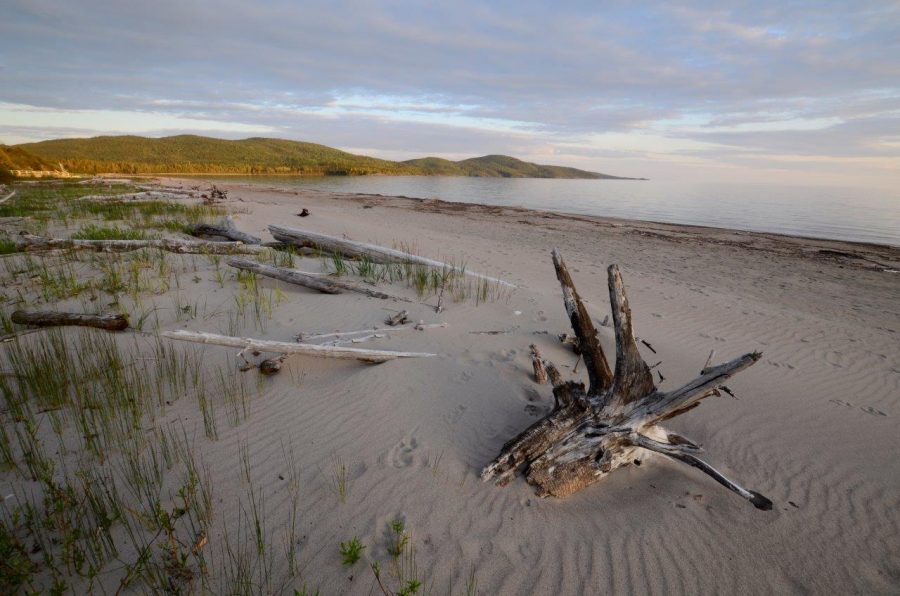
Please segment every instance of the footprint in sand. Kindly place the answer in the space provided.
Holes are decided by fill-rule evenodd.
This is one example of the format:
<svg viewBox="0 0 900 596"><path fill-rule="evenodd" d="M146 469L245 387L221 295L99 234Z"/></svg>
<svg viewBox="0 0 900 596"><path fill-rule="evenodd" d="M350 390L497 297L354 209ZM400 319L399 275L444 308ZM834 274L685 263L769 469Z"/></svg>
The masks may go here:
<svg viewBox="0 0 900 596"><path fill-rule="evenodd" d="M537 417L544 414L548 412L547 408L542 407L532 404L527 404L524 409L527 415L534 417Z"/></svg>
<svg viewBox="0 0 900 596"><path fill-rule="evenodd" d="M537 402L543 401L543 397L540 392L536 389L532 387L529 387L524 390L524 396L527 401L532 403Z"/></svg>
<svg viewBox="0 0 900 596"><path fill-rule="evenodd" d="M860 410L870 415L878 417L888 417L887 413L877 409L870 406L859 406ZM837 399L830 399L829 402L849 408L855 408L856 405L846 401Z"/></svg>
<svg viewBox="0 0 900 596"><path fill-rule="evenodd" d="M414 437L410 437L403 440L390 451L390 461L395 468L403 468L410 467L414 462L414 456L418 446L418 440Z"/></svg>
<svg viewBox="0 0 900 596"><path fill-rule="evenodd" d="M450 425L454 425L459 422L459 421L466 412L466 406L460 404L455 407L451 412L445 415L445 418Z"/></svg>
<svg viewBox="0 0 900 596"><path fill-rule="evenodd" d="M843 354L838 351L827 352L824 356L824 359L831 365L836 367L843 368Z"/></svg>

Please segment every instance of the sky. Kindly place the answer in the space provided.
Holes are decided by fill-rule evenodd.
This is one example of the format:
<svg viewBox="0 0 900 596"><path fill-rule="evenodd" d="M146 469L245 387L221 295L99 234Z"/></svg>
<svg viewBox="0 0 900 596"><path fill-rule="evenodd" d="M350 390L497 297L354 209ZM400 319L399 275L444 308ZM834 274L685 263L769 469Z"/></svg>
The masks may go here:
<svg viewBox="0 0 900 596"><path fill-rule="evenodd" d="M165 135L192 133L228 138L267 136L315 142L393 160L432 155L456 159L498 152L537 162L578 167L618 175L670 180L780 181L789 184L900 186L900 1L834 1L602 2L346 1L220 0L4 0L0 9L0 144L107 134Z"/></svg>

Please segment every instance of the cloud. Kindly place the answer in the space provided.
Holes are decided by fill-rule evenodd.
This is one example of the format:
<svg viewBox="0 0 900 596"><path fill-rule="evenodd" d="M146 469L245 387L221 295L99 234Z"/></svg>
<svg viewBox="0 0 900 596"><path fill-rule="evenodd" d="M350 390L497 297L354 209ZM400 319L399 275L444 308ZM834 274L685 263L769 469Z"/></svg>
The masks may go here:
<svg viewBox="0 0 900 596"><path fill-rule="evenodd" d="M108 132L218 131L230 137L244 131L389 152L472 154L539 150L561 159L594 160L595 167L639 154L680 163L690 151L712 163L717 152L727 161L740 154L766 154L789 165L791 156L882 157L898 151L890 133L900 106L900 5L892 2L823 0L815 3L766 0L750 4L731 2L642 3L604 2L474 2L434 3L357 0L312 1L160 0L151 3L132 0L7 0L0 26L0 102L18 107L18 119L0 121L0 139ZM58 110L55 121L33 117L37 109Z"/></svg>

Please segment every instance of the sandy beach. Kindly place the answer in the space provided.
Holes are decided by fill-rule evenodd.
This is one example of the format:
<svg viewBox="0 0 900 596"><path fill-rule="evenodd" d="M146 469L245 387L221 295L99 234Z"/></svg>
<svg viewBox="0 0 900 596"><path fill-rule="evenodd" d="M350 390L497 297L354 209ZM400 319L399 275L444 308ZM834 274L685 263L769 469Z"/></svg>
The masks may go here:
<svg viewBox="0 0 900 596"><path fill-rule="evenodd" d="M305 469L304 568L326 593L369 594L374 589L369 576L334 566L335 543L356 534L374 550L388 520L403 517L417 544L418 566L439 594L474 570L482 594L718 593L890 593L900 583L900 465L896 456L900 449L900 276L900 250L718 230L564 216L520 210L384 197L330 195L312 192L264 192L235 185L231 194L250 212L237 218L241 229L264 236L266 223L277 222L386 245L402 241L433 257L464 259L470 268L507 279L519 287L507 300L480 305L451 304L438 316L425 306L412 307L413 320L446 321L449 328L392 338L378 346L436 352L442 357L365 367L291 359L290 367L305 376L299 388L286 375L271 381L248 423L208 454L224 475L236 455L227 453L241 439L247 440L260 484L277 499L280 441L293 441ZM539 500L521 479L502 489L479 481L478 473L506 441L551 405L549 390L531 381L528 347L532 342L569 374L576 357L558 343L555 334L570 330L549 256L553 246L561 249L596 320L608 313L605 267L619 263L628 287L638 335L653 345L667 389L691 379L713 348L721 361L751 350L762 350L764 359L730 383L738 399L723 396L672 422L671 427L699 441L725 471L774 500L775 510L761 513L694 470L652 457L567 500ZM289 340L295 332L363 329L380 322L384 305L361 297L332 297L286 288L289 300L277 311L270 338ZM337 453L351 469L347 502L339 505L330 495L318 467ZM614 353L610 328L600 329L605 348ZM304 206L313 214L303 220L294 215Z"/></svg>
<svg viewBox="0 0 900 596"><path fill-rule="evenodd" d="M227 184L228 203L238 229L270 240L266 225L276 223L378 244L412 246L423 256L466 263L467 268L507 280L518 288L486 302L444 300L444 312L434 313L435 297L421 299L405 284L383 284L380 288L413 300L412 305L351 294L327 295L263 278L258 283L281 293L265 331L245 329L243 335L290 342L298 335L382 327L390 313L406 307L413 322L446 323L448 327L386 334L359 347L437 353L437 358L400 360L374 365L292 356L278 376L243 373L254 388L247 418L239 425L219 424L217 441L203 437L203 420L194 399L175 400L156 423L177 422L190 434L212 480L215 511L206 547L213 562L245 516L243 459L265 504L267 530L281 549L291 508L289 478L295 472L299 489L298 578L287 581L287 566L279 557L270 573L289 592L303 584L324 594L377 594L380 590L366 562L389 560L389 522L403 520L424 592L497 594L896 593L900 582L900 483L900 252L897 248L393 197L350 195ZM532 381L530 343L570 377L578 357L556 337L570 329L549 252L560 249L592 317L599 323L609 313L606 266L618 263L629 293L636 335L651 346L643 355L664 377L659 387L668 391L695 377L712 349L718 362L758 349L762 360L728 382L736 397L709 397L701 407L665 424L699 443L717 468L774 501L773 511L760 511L694 469L652 454L568 499L539 499L521 478L502 488L481 481L478 474L508 440L552 407L550 388ZM209 263L188 275L177 291L184 303L230 304L234 283L215 284ZM224 331L213 315L186 320L164 317L159 330ZM366 547L362 563L342 567L337 545L356 536ZM204 361L238 366L234 348L202 347ZM611 327L600 326L600 338L607 354L615 354ZM322 259L298 258L298 269L321 272ZM0 483L4 494L12 493L17 481L9 474ZM196 185L195 180L166 179L164 185ZM119 579L113 574L101 585L114 592Z"/></svg>

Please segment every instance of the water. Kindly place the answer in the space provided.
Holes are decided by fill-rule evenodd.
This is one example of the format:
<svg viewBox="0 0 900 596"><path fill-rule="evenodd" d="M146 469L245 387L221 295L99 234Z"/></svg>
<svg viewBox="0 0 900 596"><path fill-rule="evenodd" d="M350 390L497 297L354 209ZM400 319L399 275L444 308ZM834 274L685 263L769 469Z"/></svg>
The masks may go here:
<svg viewBox="0 0 900 596"><path fill-rule="evenodd" d="M270 177L240 179L247 182L270 186L297 187L346 193L364 193L441 199L462 202L521 207L567 213L715 227L900 246L900 191L827 187L731 184L690 184L650 181L577 180L438 177L372 176L368 177Z"/></svg>

